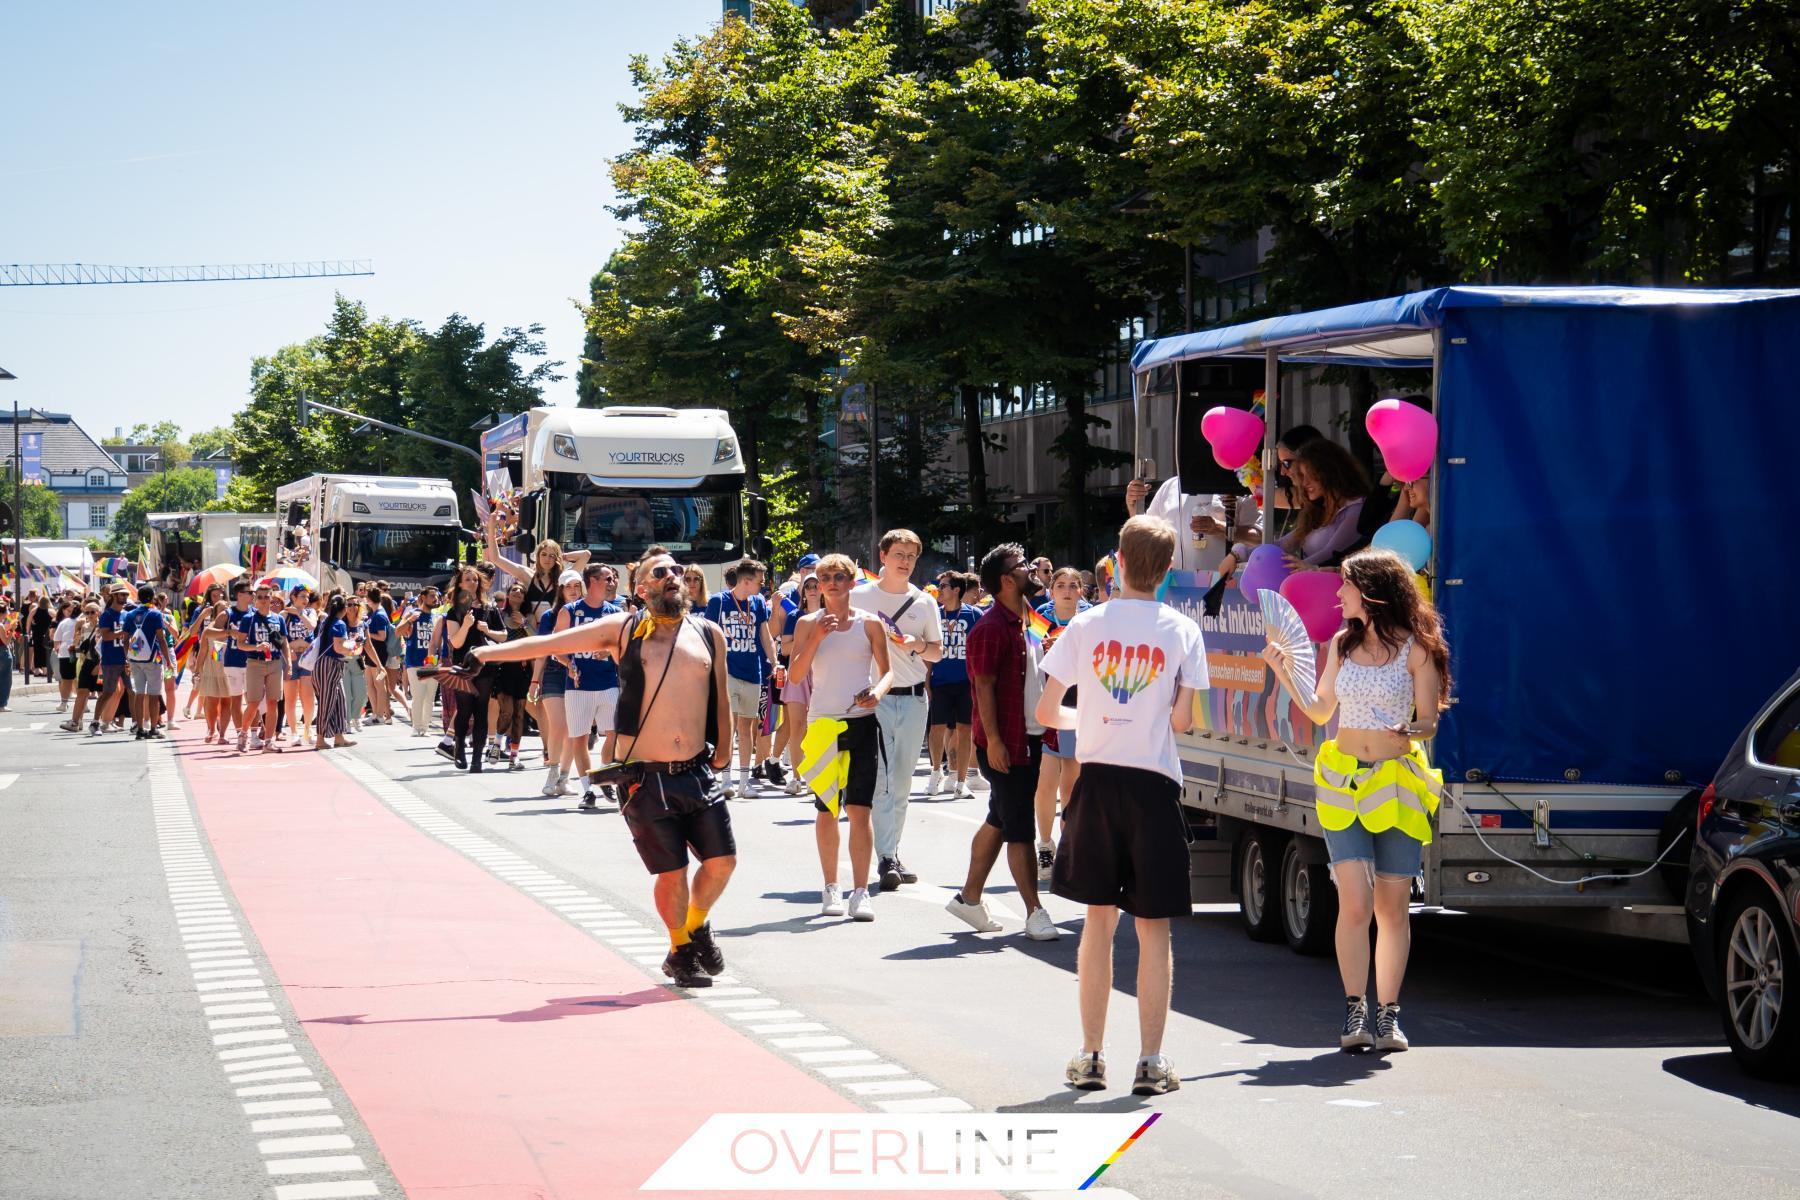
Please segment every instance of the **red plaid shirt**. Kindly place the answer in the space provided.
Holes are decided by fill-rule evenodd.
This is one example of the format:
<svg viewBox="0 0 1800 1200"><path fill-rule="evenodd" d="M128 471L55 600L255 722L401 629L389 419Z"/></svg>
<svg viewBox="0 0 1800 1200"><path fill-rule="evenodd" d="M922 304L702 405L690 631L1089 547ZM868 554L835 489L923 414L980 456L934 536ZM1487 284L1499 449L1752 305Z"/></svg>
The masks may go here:
<svg viewBox="0 0 1800 1200"><path fill-rule="evenodd" d="M973 688L979 688L977 677L992 677L995 689L995 711L1000 739L1013 761L1024 761L1028 756L1024 702L1025 673L1027 660L1023 622L1020 616L996 600L969 631L966 642L966 661ZM990 735L983 725L977 692L972 694L972 730L974 744L985 748L990 742Z"/></svg>

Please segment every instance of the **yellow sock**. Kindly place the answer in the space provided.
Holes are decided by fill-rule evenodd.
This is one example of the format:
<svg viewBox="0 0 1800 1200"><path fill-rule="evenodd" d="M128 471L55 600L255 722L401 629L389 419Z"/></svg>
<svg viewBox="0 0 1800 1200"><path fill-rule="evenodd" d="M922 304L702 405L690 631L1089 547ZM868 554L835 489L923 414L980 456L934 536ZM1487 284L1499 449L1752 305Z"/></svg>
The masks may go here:
<svg viewBox="0 0 1800 1200"><path fill-rule="evenodd" d="M671 940L672 948L678 949L682 946L689 944L691 938L689 930L685 928L670 928L669 932Z"/></svg>
<svg viewBox="0 0 1800 1200"><path fill-rule="evenodd" d="M699 909L689 904L685 924L683 929L684 935L688 935L705 923L708 916L708 910Z"/></svg>

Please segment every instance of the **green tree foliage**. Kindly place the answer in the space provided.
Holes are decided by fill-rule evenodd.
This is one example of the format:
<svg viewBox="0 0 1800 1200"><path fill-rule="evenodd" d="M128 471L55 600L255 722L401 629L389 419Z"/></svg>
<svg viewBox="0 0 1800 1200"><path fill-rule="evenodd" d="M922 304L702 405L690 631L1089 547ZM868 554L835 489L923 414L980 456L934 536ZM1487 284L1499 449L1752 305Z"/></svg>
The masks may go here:
<svg viewBox="0 0 1800 1200"><path fill-rule="evenodd" d="M1425 53L1420 99L1420 140L1428 154L1448 252L1466 268L1514 279L1554 278L1718 282L1740 272L1771 281L1797 278L1792 240L1783 254L1773 244L1784 219L1791 221L1800 128L1800 13L1786 0L1717 3L1707 0L1439 0L1411 4L1410 27Z"/></svg>
<svg viewBox="0 0 1800 1200"><path fill-rule="evenodd" d="M26 483L19 489L18 504L15 510L14 481L13 465L9 462L0 475L0 501L17 514L23 512L23 537L64 538L63 500L47 485ZM13 522L6 522L5 533L13 533Z"/></svg>
<svg viewBox="0 0 1800 1200"><path fill-rule="evenodd" d="M108 540L113 552L136 557L147 530L147 514L155 512L190 512L208 509L213 503L216 490L214 472L200 468L183 468L155 473L127 493L112 520Z"/></svg>
<svg viewBox="0 0 1800 1200"><path fill-rule="evenodd" d="M227 426L219 426L211 429L199 431L190 436L188 440L189 451L191 458L196 460L219 457L230 457L234 450L231 439L231 429Z"/></svg>
<svg viewBox="0 0 1800 1200"><path fill-rule="evenodd" d="M157 446L163 467L174 467L184 463L190 457L190 446L183 439L181 426L176 422L166 419L152 423L141 422L135 425L122 437L111 436L100 439L104 446L126 445Z"/></svg>

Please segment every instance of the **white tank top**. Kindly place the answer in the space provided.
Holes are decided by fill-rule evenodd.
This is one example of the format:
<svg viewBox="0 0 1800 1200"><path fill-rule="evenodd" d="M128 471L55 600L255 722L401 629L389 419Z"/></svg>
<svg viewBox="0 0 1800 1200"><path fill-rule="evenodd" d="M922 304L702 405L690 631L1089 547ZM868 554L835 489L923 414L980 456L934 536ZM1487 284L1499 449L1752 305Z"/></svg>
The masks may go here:
<svg viewBox="0 0 1800 1200"><path fill-rule="evenodd" d="M863 611L852 609L850 627L822 636L810 667L811 695L808 707L809 716L843 718L871 715L872 710L857 708L852 703L856 694L871 685L874 659L864 624L878 619Z"/></svg>
<svg viewBox="0 0 1800 1200"><path fill-rule="evenodd" d="M1391 661L1381 666L1372 666L1355 663L1346 653L1342 659L1336 684L1340 729L1386 730L1395 724L1410 721L1414 710L1413 681L1407 665L1414 639L1409 636Z"/></svg>

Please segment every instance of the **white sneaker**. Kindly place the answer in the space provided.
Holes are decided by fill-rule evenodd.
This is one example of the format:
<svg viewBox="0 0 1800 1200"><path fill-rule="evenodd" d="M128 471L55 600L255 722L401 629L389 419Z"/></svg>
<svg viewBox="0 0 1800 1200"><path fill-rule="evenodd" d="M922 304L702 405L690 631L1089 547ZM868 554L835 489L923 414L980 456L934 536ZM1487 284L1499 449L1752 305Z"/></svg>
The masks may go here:
<svg viewBox="0 0 1800 1200"><path fill-rule="evenodd" d="M1039 905L1028 915L1024 929L1024 934L1028 939L1036 941L1059 940L1060 932L1049 917L1046 909Z"/></svg>
<svg viewBox="0 0 1800 1200"><path fill-rule="evenodd" d="M265 744L263 739L260 734L252 734L248 740L248 750L251 752L258 752L262 750Z"/></svg>
<svg viewBox="0 0 1800 1200"><path fill-rule="evenodd" d="M960 891L945 904L946 911L955 916L977 932L999 932L1004 927L991 916L985 902L968 903L963 901Z"/></svg>
<svg viewBox="0 0 1800 1200"><path fill-rule="evenodd" d="M541 794L547 797L554 796L561 794L561 782L560 767L552 765L546 772L546 780L541 790Z"/></svg>
<svg viewBox="0 0 1800 1200"><path fill-rule="evenodd" d="M977 772L965 777L964 787L983 794L989 790L989 785L985 778Z"/></svg>
<svg viewBox="0 0 1800 1200"><path fill-rule="evenodd" d="M835 883L824 884L821 894L821 905L820 914L826 916L842 916L845 912L845 907L841 894L839 885Z"/></svg>
<svg viewBox="0 0 1800 1200"><path fill-rule="evenodd" d="M747 774L742 777L741 781L737 786L737 794L739 798L748 798L758 796L760 792L757 779Z"/></svg>
<svg viewBox="0 0 1800 1200"><path fill-rule="evenodd" d="M942 789L943 781L942 771L933 770L923 795L929 797L939 794Z"/></svg>
<svg viewBox="0 0 1800 1200"><path fill-rule="evenodd" d="M788 796L796 796L800 795L803 785L797 773L789 775L785 785L785 791Z"/></svg>
<svg viewBox="0 0 1800 1200"><path fill-rule="evenodd" d="M959 782L954 791L955 798L962 799L972 799L974 795L969 782L966 778Z"/></svg>
<svg viewBox="0 0 1800 1200"><path fill-rule="evenodd" d="M875 917L866 887L851 890L848 899L848 913L852 920L860 922L872 922Z"/></svg>

